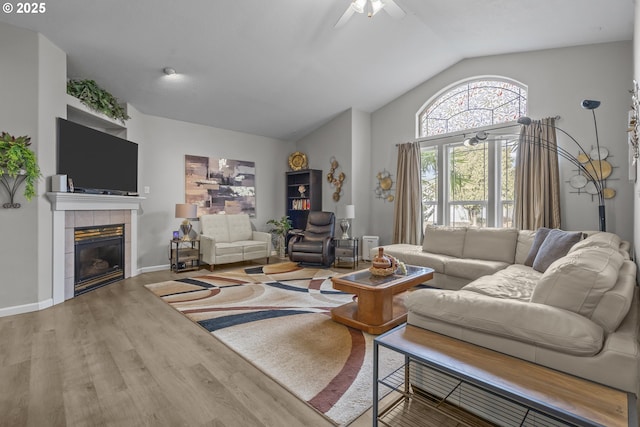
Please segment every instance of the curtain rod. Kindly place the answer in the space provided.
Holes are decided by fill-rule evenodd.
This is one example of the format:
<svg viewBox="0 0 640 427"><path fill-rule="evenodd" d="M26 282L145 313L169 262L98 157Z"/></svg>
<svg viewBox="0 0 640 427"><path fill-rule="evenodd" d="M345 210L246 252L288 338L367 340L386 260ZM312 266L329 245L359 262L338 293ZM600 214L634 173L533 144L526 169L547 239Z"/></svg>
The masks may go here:
<svg viewBox="0 0 640 427"><path fill-rule="evenodd" d="M464 137L469 134L473 134L483 130L491 131L492 130L499 130L519 126L521 125L515 121L510 124L498 127L491 127L489 126L476 129L472 131L467 131L462 133L442 135L419 138L405 142L408 143L416 143L436 141L442 139L461 137ZM552 117L556 120L560 120L561 116L559 115ZM398 147L404 143L396 143L395 146Z"/></svg>

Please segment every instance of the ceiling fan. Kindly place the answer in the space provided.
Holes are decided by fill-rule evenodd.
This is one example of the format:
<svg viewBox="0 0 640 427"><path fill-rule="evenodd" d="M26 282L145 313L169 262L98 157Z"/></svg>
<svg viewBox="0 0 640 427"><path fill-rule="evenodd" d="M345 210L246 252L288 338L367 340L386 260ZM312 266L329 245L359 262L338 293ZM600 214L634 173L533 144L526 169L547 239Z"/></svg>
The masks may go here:
<svg viewBox="0 0 640 427"><path fill-rule="evenodd" d="M405 12L396 4L394 0L352 0L350 5L335 25L334 28L338 28L344 25L354 13L367 13L367 17L372 17L381 10L385 10L390 15L394 18L399 19L405 16Z"/></svg>

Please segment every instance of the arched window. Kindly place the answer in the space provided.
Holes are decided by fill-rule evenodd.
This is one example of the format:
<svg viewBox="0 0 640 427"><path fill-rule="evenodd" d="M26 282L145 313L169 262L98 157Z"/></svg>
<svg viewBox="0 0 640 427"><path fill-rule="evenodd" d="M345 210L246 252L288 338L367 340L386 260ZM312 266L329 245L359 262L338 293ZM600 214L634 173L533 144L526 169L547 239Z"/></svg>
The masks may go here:
<svg viewBox="0 0 640 427"><path fill-rule="evenodd" d="M444 224L458 226L512 226L513 190L516 138L502 129L505 123L512 122L527 114L527 90L524 85L509 79L475 78L445 89L424 104L416 116L419 138L435 136L422 144L422 195L424 224ZM473 130L479 128L486 130L488 137L471 145L464 145L465 132L471 130L468 136L476 134ZM448 134L440 139L436 136Z"/></svg>
<svg viewBox="0 0 640 427"><path fill-rule="evenodd" d="M424 137L460 131L513 121L527 113L527 88L517 82L505 80L496 80L476 79L467 81L447 90L426 104L425 108L418 113L419 125L419 136Z"/></svg>

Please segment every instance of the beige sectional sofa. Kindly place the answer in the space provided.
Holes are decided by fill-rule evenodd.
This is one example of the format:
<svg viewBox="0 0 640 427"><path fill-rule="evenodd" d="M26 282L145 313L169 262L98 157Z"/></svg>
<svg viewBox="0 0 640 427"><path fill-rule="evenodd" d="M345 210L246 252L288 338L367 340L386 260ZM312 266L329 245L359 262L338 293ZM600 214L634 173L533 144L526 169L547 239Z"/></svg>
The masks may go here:
<svg viewBox="0 0 640 427"><path fill-rule="evenodd" d="M201 254L201 261L210 265L212 271L215 265L263 258L267 258L268 263L271 250L271 234L254 230L247 214L212 214L200 216L201 228L200 244Z"/></svg>
<svg viewBox="0 0 640 427"><path fill-rule="evenodd" d="M431 228L426 229L423 246L407 245L385 245L385 252L407 263L428 266L436 270L435 280L429 283L443 289L420 289L409 293L406 299L408 323L543 365L638 395L640 351L638 343L638 302L635 263L629 259L628 244L612 233L588 232L585 237L562 252L557 259L549 258L549 244L539 248L534 232L509 229ZM536 261L546 257L545 263Z"/></svg>

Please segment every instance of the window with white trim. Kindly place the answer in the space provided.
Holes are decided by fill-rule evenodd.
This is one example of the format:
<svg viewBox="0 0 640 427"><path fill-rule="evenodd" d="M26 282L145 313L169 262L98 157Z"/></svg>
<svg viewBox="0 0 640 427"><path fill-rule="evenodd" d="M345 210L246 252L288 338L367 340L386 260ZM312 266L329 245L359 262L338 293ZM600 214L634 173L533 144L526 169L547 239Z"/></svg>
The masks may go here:
<svg viewBox="0 0 640 427"><path fill-rule="evenodd" d="M428 139L422 145L422 199L424 224L442 224L456 226L485 226L512 227L513 193L515 170L515 149L517 142L517 135L505 133L503 126L527 114L527 88L516 81L506 80L473 79L446 90L425 105L417 116L418 121L419 137ZM486 130L487 138L466 146L463 140L475 136L478 130Z"/></svg>

